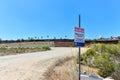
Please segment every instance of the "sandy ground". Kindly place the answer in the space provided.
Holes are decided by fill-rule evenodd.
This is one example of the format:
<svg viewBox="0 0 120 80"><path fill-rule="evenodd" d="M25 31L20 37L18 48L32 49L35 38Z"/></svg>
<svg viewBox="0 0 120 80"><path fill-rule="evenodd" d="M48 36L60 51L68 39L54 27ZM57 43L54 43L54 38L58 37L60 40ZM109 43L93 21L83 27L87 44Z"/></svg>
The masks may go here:
<svg viewBox="0 0 120 80"><path fill-rule="evenodd" d="M47 71L48 67L50 67L50 65L54 64L55 61L61 58L68 56L71 57L69 56L74 56L77 54L74 52L78 51L78 48L61 48L57 47L59 48L52 48L52 50L50 51L42 52L38 52L26 54L12 55L8 56L0 57L0 80L43 80L44 78L43 74ZM82 52L84 52L84 49L81 49Z"/></svg>
<svg viewBox="0 0 120 80"><path fill-rule="evenodd" d="M0 57L0 80L43 80L44 78L43 74L47 71L48 67L50 67L50 65L54 64L55 61L61 58L68 56L71 57L69 56L74 56L77 54L74 52L78 51L78 48L61 48L57 47L59 48L52 48L52 50L50 51L42 52L38 52L26 54L12 55L8 56ZM84 52L84 49L81 49L82 52Z"/></svg>

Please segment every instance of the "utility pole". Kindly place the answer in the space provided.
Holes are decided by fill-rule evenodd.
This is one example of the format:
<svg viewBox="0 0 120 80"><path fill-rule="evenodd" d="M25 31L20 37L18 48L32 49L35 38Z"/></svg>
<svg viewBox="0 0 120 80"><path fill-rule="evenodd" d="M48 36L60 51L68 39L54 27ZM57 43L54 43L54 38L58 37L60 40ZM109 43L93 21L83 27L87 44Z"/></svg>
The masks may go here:
<svg viewBox="0 0 120 80"><path fill-rule="evenodd" d="M81 76L80 78L81 72L81 54L80 56L81 49L79 45L79 54L78 52L79 58L78 56L79 62L79 80L81 80ZM80 14L78 20L79 22L78 23L80 24L78 24L79 28L81 27L80 22Z"/></svg>

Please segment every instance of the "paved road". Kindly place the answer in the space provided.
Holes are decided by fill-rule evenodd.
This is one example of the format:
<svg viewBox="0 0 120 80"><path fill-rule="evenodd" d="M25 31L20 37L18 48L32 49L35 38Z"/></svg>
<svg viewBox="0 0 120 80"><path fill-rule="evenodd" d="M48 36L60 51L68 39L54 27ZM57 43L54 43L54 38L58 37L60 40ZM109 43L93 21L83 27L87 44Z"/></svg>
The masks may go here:
<svg viewBox="0 0 120 80"><path fill-rule="evenodd" d="M0 57L0 80L43 80L44 76L43 75L44 71L45 73L47 69L50 65L54 64L57 59L62 58L68 56L76 55L76 53L73 53L77 51L77 49L75 48L52 48L52 50L50 51L42 52L38 52L26 54L15 55Z"/></svg>

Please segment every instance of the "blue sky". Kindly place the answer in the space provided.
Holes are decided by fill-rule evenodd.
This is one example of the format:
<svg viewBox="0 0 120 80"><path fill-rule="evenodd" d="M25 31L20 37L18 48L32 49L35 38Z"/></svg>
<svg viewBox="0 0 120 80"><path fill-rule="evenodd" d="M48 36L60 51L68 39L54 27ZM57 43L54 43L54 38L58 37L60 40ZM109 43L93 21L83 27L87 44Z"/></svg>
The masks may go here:
<svg viewBox="0 0 120 80"><path fill-rule="evenodd" d="M120 0L0 0L0 38L5 39L14 39L23 38L27 39L28 37L32 37L36 36L39 37L43 36L43 38L47 38L47 34L51 38L55 37L58 38L62 37L63 39L65 36L65 35L69 38L74 38L74 27L77 26L78 26L78 15L81 14L81 27L85 28L85 37L86 39L90 39L99 38L100 35L104 36L102 37L119 36L120 34L120 4L119 6Z"/></svg>

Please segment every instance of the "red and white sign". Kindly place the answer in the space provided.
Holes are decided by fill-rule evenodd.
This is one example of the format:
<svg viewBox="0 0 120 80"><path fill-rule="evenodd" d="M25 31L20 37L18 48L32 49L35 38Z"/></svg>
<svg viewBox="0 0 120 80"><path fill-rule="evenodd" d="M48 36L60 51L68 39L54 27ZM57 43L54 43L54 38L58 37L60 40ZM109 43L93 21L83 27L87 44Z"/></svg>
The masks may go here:
<svg viewBox="0 0 120 80"><path fill-rule="evenodd" d="M79 32L84 33L84 29L83 28L75 27L75 32Z"/></svg>
<svg viewBox="0 0 120 80"><path fill-rule="evenodd" d="M83 28L75 27L75 32L74 45L77 46L84 46L85 41L84 38L84 29Z"/></svg>

